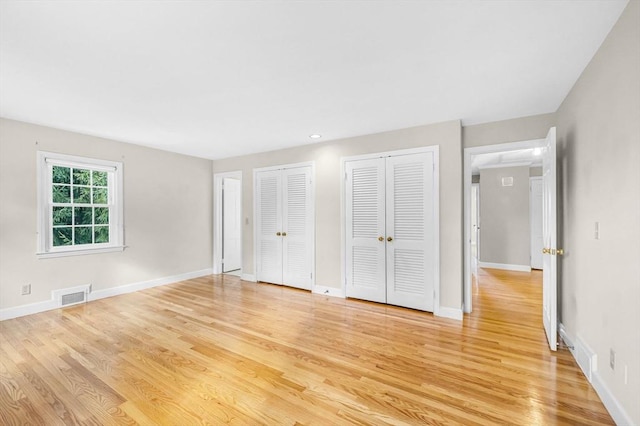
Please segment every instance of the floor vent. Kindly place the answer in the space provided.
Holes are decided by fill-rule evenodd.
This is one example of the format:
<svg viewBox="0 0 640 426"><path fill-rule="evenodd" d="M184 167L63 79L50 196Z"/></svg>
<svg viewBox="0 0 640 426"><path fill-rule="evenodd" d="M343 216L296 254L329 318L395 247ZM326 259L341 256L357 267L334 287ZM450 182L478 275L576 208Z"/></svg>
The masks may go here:
<svg viewBox="0 0 640 426"><path fill-rule="evenodd" d="M52 292L53 300L57 303L58 307L64 307L86 302L88 299L88 295L90 291L90 285L84 285L71 288L56 290Z"/></svg>

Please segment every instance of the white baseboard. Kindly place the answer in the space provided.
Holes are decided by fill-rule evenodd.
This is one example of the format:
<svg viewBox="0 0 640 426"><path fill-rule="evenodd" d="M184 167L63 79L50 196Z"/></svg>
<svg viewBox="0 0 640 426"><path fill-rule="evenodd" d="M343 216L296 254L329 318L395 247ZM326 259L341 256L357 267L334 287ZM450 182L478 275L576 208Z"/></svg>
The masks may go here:
<svg viewBox="0 0 640 426"><path fill-rule="evenodd" d="M477 265L481 268L486 268L506 270L512 271L525 272L530 272L531 270L530 265L505 264L499 263L483 262L479 261Z"/></svg>
<svg viewBox="0 0 640 426"><path fill-rule="evenodd" d="M458 308L444 307L441 306L434 309L434 315L440 317L458 320L461 321L463 320L463 310Z"/></svg>
<svg viewBox="0 0 640 426"><path fill-rule="evenodd" d="M635 424L627 413L603 381L598 373L597 362L598 360L597 355L579 336L574 339L566 330L563 324L559 324L559 333L562 339L566 344L585 376L592 385L607 410L617 425L634 426Z"/></svg>
<svg viewBox="0 0 640 426"><path fill-rule="evenodd" d="M241 280L246 281L252 282L256 282L256 278L254 274L244 274L244 272L241 276Z"/></svg>
<svg viewBox="0 0 640 426"><path fill-rule="evenodd" d="M191 279L212 274L212 269L209 268L197 271L135 283L133 283L89 293L87 301L91 301L133 292L145 289ZM43 312L54 309L59 308L58 302L54 299L10 308L0 309L0 321Z"/></svg>
<svg viewBox="0 0 640 426"><path fill-rule="evenodd" d="M315 285L313 288L312 292L316 294L320 294L333 297L345 298L345 296L342 289L341 288L329 287L325 286Z"/></svg>
<svg viewBox="0 0 640 426"><path fill-rule="evenodd" d="M603 404L617 425L624 426L637 426L606 385L597 372L594 371L592 383L593 387L600 398Z"/></svg>

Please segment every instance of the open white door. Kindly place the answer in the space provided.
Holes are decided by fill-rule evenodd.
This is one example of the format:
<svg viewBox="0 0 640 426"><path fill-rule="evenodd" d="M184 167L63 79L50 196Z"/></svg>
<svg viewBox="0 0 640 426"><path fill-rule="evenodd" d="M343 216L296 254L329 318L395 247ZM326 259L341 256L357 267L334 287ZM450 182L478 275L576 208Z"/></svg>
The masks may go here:
<svg viewBox="0 0 640 426"><path fill-rule="evenodd" d="M235 271L241 269L241 232L240 187L241 183L239 179L229 178L223 178L223 272Z"/></svg>
<svg viewBox="0 0 640 426"><path fill-rule="evenodd" d="M557 347L557 255L558 251L556 247L557 241L556 216L556 128L552 127L548 133L543 150L543 254L543 323L551 351L555 351Z"/></svg>

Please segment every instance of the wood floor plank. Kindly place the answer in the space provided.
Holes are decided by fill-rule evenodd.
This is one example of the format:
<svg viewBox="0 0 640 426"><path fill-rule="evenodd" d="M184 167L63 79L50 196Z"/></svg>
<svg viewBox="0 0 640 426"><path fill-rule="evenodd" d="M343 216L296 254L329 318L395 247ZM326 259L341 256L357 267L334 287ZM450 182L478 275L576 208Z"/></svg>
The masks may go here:
<svg viewBox="0 0 640 426"><path fill-rule="evenodd" d="M567 350L549 351L542 326L540 271L526 273L481 269L473 288L474 312L461 322L436 317L428 313L362 301L334 298L279 286L244 282L234 276L208 276L71 307L0 322L0 421L3 425L36 424L156 425L235 424L308 424L479 425L510 424L605 425L614 423Z"/></svg>

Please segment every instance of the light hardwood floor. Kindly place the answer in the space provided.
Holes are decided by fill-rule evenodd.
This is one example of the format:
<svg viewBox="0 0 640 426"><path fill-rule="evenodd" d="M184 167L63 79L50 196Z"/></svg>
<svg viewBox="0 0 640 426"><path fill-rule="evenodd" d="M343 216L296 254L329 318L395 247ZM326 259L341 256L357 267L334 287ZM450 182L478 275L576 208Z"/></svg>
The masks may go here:
<svg viewBox="0 0 640 426"><path fill-rule="evenodd" d="M567 350L548 351L541 323L539 272L519 273L481 269L479 285L475 286L475 311L462 322L434 317L427 313L358 301L327 297L283 287L243 282L232 276L210 276L0 323L0 423L5 424L166 424L177 425L222 424L433 424L492 425L613 424L611 419Z"/></svg>

